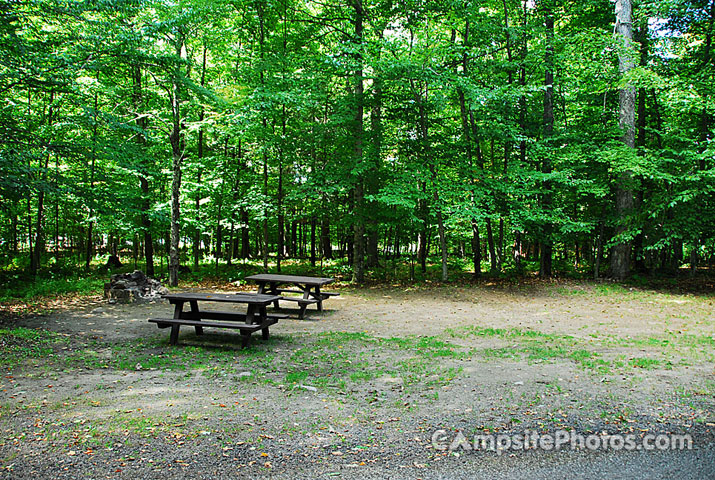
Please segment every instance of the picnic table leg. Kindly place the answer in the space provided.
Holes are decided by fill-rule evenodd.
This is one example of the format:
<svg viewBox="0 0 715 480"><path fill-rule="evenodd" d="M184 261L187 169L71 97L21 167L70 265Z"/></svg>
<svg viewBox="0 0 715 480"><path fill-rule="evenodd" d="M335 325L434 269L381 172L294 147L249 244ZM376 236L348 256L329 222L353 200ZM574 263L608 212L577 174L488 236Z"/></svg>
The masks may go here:
<svg viewBox="0 0 715 480"><path fill-rule="evenodd" d="M267 313L266 306L260 306L259 309L259 313L260 323L262 324L266 322L267 320ZM269 327L266 327L261 330L262 332L262 338L266 341L269 337Z"/></svg>
<svg viewBox="0 0 715 480"><path fill-rule="evenodd" d="M263 294L265 289L266 282L260 281L258 283L258 289L257 294Z"/></svg>
<svg viewBox="0 0 715 480"><path fill-rule="evenodd" d="M315 286L315 291L313 296L318 300L317 305L317 310L319 311L323 311L323 307L322 302L323 298L320 292L320 286Z"/></svg>
<svg viewBox="0 0 715 480"><path fill-rule="evenodd" d="M270 292L273 295L279 295L278 288L278 283L271 283L271 287ZM278 309L279 307L279 302L280 301L276 300L273 302L274 308Z"/></svg>
<svg viewBox="0 0 715 480"><path fill-rule="evenodd" d="M171 326L170 340L170 344L173 345L177 345L178 341L178 338L180 326L181 325L175 324Z"/></svg>
<svg viewBox="0 0 715 480"><path fill-rule="evenodd" d="M248 332L241 331L241 337L242 341L241 345L243 349L244 348L248 347L250 340L251 334L252 333Z"/></svg>
<svg viewBox="0 0 715 480"><path fill-rule="evenodd" d="M191 313L192 319L197 320L201 320L197 301L193 300L195 301L190 301ZM195 326L195 329L196 335L202 335L203 333L203 327L201 326Z"/></svg>
<svg viewBox="0 0 715 480"><path fill-rule="evenodd" d="M250 325L254 324L255 310L256 306L253 304L249 304L247 309L246 320L245 319L246 324Z"/></svg>
<svg viewBox="0 0 715 480"><path fill-rule="evenodd" d="M171 326L170 339L170 344L175 346L178 342L178 338L180 327L177 323ZM177 301L174 305L174 312L173 319L180 319L184 317L183 313L183 309L184 301Z"/></svg>
<svg viewBox="0 0 715 480"><path fill-rule="evenodd" d="M300 319L304 319L304 315L307 308L308 303L300 303L299 306L299 313L298 318ZM310 298L310 287L306 285L305 287L301 286L302 285L297 285L302 291L303 289L303 297L301 298L306 299L306 300Z"/></svg>

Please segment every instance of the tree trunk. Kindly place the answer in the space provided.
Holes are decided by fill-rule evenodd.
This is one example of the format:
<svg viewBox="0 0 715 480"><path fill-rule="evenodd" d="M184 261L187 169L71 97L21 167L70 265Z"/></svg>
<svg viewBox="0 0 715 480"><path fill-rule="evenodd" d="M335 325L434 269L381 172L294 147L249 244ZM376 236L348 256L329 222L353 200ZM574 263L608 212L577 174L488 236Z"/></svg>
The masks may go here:
<svg viewBox="0 0 715 480"><path fill-rule="evenodd" d="M328 260L333 258L332 252L332 248L330 234L330 222L326 215L323 219L321 223L321 250L323 258L328 259Z"/></svg>
<svg viewBox="0 0 715 480"><path fill-rule="evenodd" d="M18 253L18 216L14 211L11 216L11 250L10 250L12 254L17 255Z"/></svg>
<svg viewBox="0 0 715 480"><path fill-rule="evenodd" d="M472 142L478 140L472 138L470 127L470 120L465 98L464 89L460 86L457 91L460 110L460 115L465 154L467 159L467 163L471 171L470 175L472 186L476 191L478 177L482 172L482 166L478 164L479 170L477 173L473 160L473 151ZM471 243L474 272L474 277L478 279L481 275L481 253L479 227L476 217L471 219L472 234ZM470 41L470 23L468 19L466 19L463 37L464 46L468 46ZM469 65L467 52L465 48L462 58L462 66L464 75L468 75ZM476 204L475 195L476 194L472 193L472 202Z"/></svg>
<svg viewBox="0 0 715 480"><path fill-rule="evenodd" d="M486 221L487 239L489 252L490 266L490 270L492 273L498 271L497 262L494 239L491 221L491 218L487 217Z"/></svg>
<svg viewBox="0 0 715 480"><path fill-rule="evenodd" d="M227 252L226 257L226 261L228 266L232 266L232 261L235 255L235 239L234 234L235 226L233 221L231 221L228 231L228 239L226 243L226 248Z"/></svg>
<svg viewBox="0 0 715 480"><path fill-rule="evenodd" d="M90 185L89 189L90 195L94 195L94 186L96 163L97 136L98 130L97 118L98 112L98 95L95 91L94 100L93 122L92 133L92 154L90 166ZM86 244L85 269L90 270L90 264L93 254L93 228L94 222L93 218L94 212L92 204L90 204L89 218L90 218L87 229Z"/></svg>
<svg viewBox="0 0 715 480"><path fill-rule="evenodd" d="M383 81L379 72L374 72L373 77L373 91L372 106L370 110L370 120L371 132L369 173L366 180L367 194L376 195L380 188L380 177L381 157L383 138L382 113L383 93ZM379 263L379 217L373 214L367 221L367 265L371 267L377 267ZM378 28L378 38L382 41L382 28ZM376 61L380 62L380 51L378 50L375 57Z"/></svg>
<svg viewBox="0 0 715 480"><path fill-rule="evenodd" d="M357 172L358 171L354 189L354 219L353 260L353 283L364 283L365 224L364 215L364 175L361 171L363 159L363 133L364 95L362 57L361 51L363 40L363 9L362 0L351 0L354 11L354 40L358 52L355 56L357 66L354 75L355 113L353 129L354 133L353 154Z"/></svg>
<svg viewBox="0 0 715 480"><path fill-rule="evenodd" d="M616 0L615 8L616 18L616 31L623 43L623 49L619 56L619 70L622 76L634 68L634 62L630 52L632 37L632 9L631 0ZM628 229L628 219L632 212L634 204L634 200L630 185L632 176L630 170L621 173L617 179L615 196L617 220L615 232L617 236L625 233ZM635 148L635 90L633 86L627 85L619 91L619 126L623 132L621 140L628 148ZM630 272L631 241L621 239L611 250L611 276L616 279L624 279Z"/></svg>
<svg viewBox="0 0 715 480"><path fill-rule="evenodd" d="M636 146L640 148L646 147L646 134L647 120L646 99L647 93L645 88L642 87L638 89L637 98L637 133ZM633 249L634 264L635 270L639 273L645 273L647 270L645 263L644 241L645 235L642 228L634 238ZM646 67L648 60L648 28L647 19L644 18L636 32L639 44L640 60L640 66ZM635 208L640 209L643 203L644 195L644 189L640 188L636 193L635 198ZM639 149L639 155L644 154Z"/></svg>
<svg viewBox="0 0 715 480"><path fill-rule="evenodd" d="M596 248L594 264L594 280L598 280L600 276L600 267L603 257L604 250L603 245L604 228L604 224L603 220L600 220L598 226L598 231L597 235L595 248Z"/></svg>
<svg viewBox="0 0 715 480"><path fill-rule="evenodd" d="M151 221L149 216L150 206L150 193L147 163L143 148L146 142L145 132L148 125L146 117L139 114L143 109L142 71L140 65L136 64L132 67L133 97L133 102L137 115L136 125L141 130L136 136L136 142L140 147L142 159L141 167L138 173L141 193L141 202L140 221L144 238L143 242L144 246L145 264L146 276L155 276L154 261L153 239L151 231Z"/></svg>
<svg viewBox="0 0 715 480"><path fill-rule="evenodd" d="M429 131L429 120L426 105L425 106L428 96L428 88L425 81L424 89L423 93L420 85L420 91L416 90L413 83L413 90L418 108L419 116L419 128L422 145L422 152L424 156L424 161L430 170L432 182L434 186L433 201L436 219L438 224L438 234L441 252L442 274L442 281L448 281L447 252L446 241L442 209L437 191L437 170L432 153L431 142ZM425 257L430 249L426 248Z"/></svg>
<svg viewBox="0 0 715 480"><path fill-rule="evenodd" d="M480 237L478 223L475 219L471 219L472 235L471 244L472 250L472 254L474 270L474 277L478 279L481 275L481 256Z"/></svg>
<svg viewBox="0 0 715 480"><path fill-rule="evenodd" d="M513 258L516 271L520 274L524 273L523 272L523 266L521 260L522 256L521 231L515 231L514 233Z"/></svg>
<svg viewBox="0 0 715 480"><path fill-rule="evenodd" d="M418 231L417 248L417 255L420 265L422 273L426 273L427 245L428 219L427 208L425 199L418 200L418 209L422 222L420 230ZM426 190L426 185L423 181L422 188L423 194Z"/></svg>
<svg viewBox="0 0 715 480"><path fill-rule="evenodd" d="M44 158L44 166L40 160L40 175L38 192L34 249L31 248L31 253L30 274L35 276L39 270L41 255L44 250L45 243L44 238L44 214L45 182L49 165L50 153L48 152ZM47 125L51 128L53 124L54 110L54 89L50 91L48 112L46 119Z"/></svg>
<svg viewBox="0 0 715 480"><path fill-rule="evenodd" d="M313 215L310 220L310 227L311 225L310 234L310 260L311 266L315 266L316 262L316 220Z"/></svg>
<svg viewBox="0 0 715 480"><path fill-rule="evenodd" d="M142 193L142 204L141 221L144 238L145 268L147 276L155 276L154 257L153 238L151 230L151 221L148 215L150 207L150 192L148 180L145 176L139 176L140 186Z"/></svg>
<svg viewBox="0 0 715 480"><path fill-rule="evenodd" d="M223 256L223 228L222 224L223 216L224 191L225 187L225 180L228 176L228 172L229 168L228 163L228 148L230 137L227 137L224 142L223 156L225 162L224 173L221 177L222 177L217 208L217 214L216 221L214 261L216 276L219 272L219 261Z"/></svg>
<svg viewBox="0 0 715 480"><path fill-rule="evenodd" d="M264 209L263 230L263 246L262 250L263 262L263 268L266 273L268 270L268 258L269 254L268 251L269 247L268 228L268 213L267 208ZM268 161L267 154L264 150L263 159L263 186L264 194L267 198L268 192L268 167L267 163ZM263 121L265 128L266 120L264 117Z"/></svg>
<svg viewBox="0 0 715 480"><path fill-rule="evenodd" d="M522 166L526 165L527 157L527 124L526 119L528 111L526 95L522 94L519 99L519 126L522 137L519 143L519 158ZM528 49L528 38L525 34L520 46L520 58L521 64L519 70L519 86L526 92L526 65ZM523 274L522 253L522 231L514 231L514 242L512 252L515 268L519 274ZM523 2L523 27L526 32L527 28L527 21L528 17L527 12L528 7L527 2Z"/></svg>
<svg viewBox="0 0 715 480"><path fill-rule="evenodd" d="M258 2L258 11L260 32L259 33L259 41L261 65L260 76L260 85L265 89L265 69L264 58L265 54L264 50L265 46L265 25L263 7L261 2ZM264 208L263 231L262 239L263 243L262 253L263 259L263 268L264 272L268 272L268 213L267 208ZM264 144L263 153L263 193L266 198L268 197L268 159L266 146ZM262 112L262 120L263 134L265 135L267 131L267 120L265 112Z"/></svg>
<svg viewBox="0 0 715 480"><path fill-rule="evenodd" d="M179 99L174 100L175 116L175 122L170 137L170 141L172 149L172 173L171 196L171 230L169 260L169 286L178 286L179 262L180 220L180 193L183 153L181 137L181 124L179 114ZM176 93L180 92L177 84Z"/></svg>
<svg viewBox="0 0 715 480"><path fill-rule="evenodd" d="M250 251L249 224L249 218L248 213L245 207L241 207L241 253L240 257L243 259L248 259L251 255Z"/></svg>
<svg viewBox="0 0 715 480"><path fill-rule="evenodd" d="M277 271L281 273L281 261L285 254L285 219L283 211L283 170L282 147L279 155L278 188L277 196L278 230L277 260Z"/></svg>
<svg viewBox="0 0 715 480"><path fill-rule="evenodd" d="M201 256L200 244L201 240L201 223L200 207L201 187L202 169L204 153L204 133L203 124L205 113L203 106L199 110L199 127L197 143L197 159L199 164L199 168L197 172L197 189L195 198L196 220L196 226L193 241L193 258L194 268L198 269ZM202 68L200 80L201 87L205 87L205 80L207 56L207 47L204 43L202 58Z"/></svg>
<svg viewBox="0 0 715 480"><path fill-rule="evenodd" d="M553 98L553 51L554 21L551 9L547 7L544 10L544 15L546 30L545 72L544 83L545 89L543 103L543 133L546 146L546 154L542 163L542 173L549 175L552 171L551 150L552 152L551 138L553 133L554 121ZM544 278L552 277L552 232L553 228L551 221L547 218L542 234L539 277ZM542 207L546 216L551 216L552 204L552 186L550 180L544 180L544 192L542 196Z"/></svg>
<svg viewBox="0 0 715 480"><path fill-rule="evenodd" d="M441 280L445 283L448 279L448 254L446 241L446 237L443 218L442 210L441 208L437 208L436 214L438 226L438 233L440 245L441 254L442 272ZM439 203L439 199L435 191L434 199L435 203Z"/></svg>

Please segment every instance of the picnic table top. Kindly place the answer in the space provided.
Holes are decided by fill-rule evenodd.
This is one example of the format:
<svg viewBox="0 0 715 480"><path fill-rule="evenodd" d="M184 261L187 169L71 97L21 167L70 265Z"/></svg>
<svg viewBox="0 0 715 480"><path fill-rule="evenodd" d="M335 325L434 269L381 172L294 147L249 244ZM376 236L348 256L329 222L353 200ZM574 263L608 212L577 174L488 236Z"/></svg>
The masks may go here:
<svg viewBox="0 0 715 480"><path fill-rule="evenodd" d="M257 304L266 305L274 301L282 299L282 297L274 295L239 293L232 294L220 293L201 293L187 292L183 293L180 292L163 295L163 297L171 301L202 301L223 302L234 303Z"/></svg>
<svg viewBox="0 0 715 480"><path fill-rule="evenodd" d="M315 285L319 286L333 282L333 278L302 276L271 274L258 274L245 277L246 280L250 280L258 282L296 283L311 285Z"/></svg>

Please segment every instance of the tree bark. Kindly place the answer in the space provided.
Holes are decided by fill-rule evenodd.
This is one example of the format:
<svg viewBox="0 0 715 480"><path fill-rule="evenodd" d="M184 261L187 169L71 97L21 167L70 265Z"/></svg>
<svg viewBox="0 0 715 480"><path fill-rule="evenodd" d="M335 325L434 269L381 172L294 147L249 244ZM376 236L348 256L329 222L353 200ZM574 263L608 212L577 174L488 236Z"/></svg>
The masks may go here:
<svg viewBox="0 0 715 480"><path fill-rule="evenodd" d="M521 165L526 165L527 155L527 124L526 119L528 111L527 101L525 93L522 93L519 99L519 126L522 137L519 143L519 158ZM521 42L520 53L519 84L523 92L526 92L526 65L528 46L528 41L526 35L524 35ZM515 269L519 274L523 274L522 253L522 232L517 229L514 233L514 242L512 252ZM523 27L526 32L527 29L527 2L523 2Z"/></svg>
<svg viewBox="0 0 715 480"><path fill-rule="evenodd" d="M245 207L241 207L241 253L240 257L243 259L248 259L251 255L249 232L249 218L248 213Z"/></svg>
<svg viewBox="0 0 715 480"><path fill-rule="evenodd" d="M141 196L141 204L140 221L144 238L143 242L144 246L145 264L146 276L155 276L154 260L153 239L151 229L151 221L149 216L150 206L150 193L147 161L143 151L143 147L146 142L145 132L148 125L146 117L140 114L143 108L142 70L139 63L132 66L133 95L133 101L137 116L136 125L142 131L136 135L136 141L142 151L142 161L139 169L138 176L140 184Z"/></svg>
<svg viewBox="0 0 715 480"><path fill-rule="evenodd" d="M355 56L358 65L354 73L355 115L353 129L354 134L353 153L356 170L358 171L354 189L354 209L353 262L353 273L352 280L356 283L364 283L365 226L364 213L364 175L361 171L363 158L363 138L364 92L362 58L361 50L363 41L363 9L362 0L353 0L352 4L354 11L354 41L358 52Z"/></svg>
<svg viewBox="0 0 715 480"><path fill-rule="evenodd" d="M616 31L621 40L623 49L619 55L619 72L624 75L634 68L634 62L630 50L633 36L632 31L632 7L631 0L617 0L615 5L616 21ZM628 229L628 218L632 212L634 204L631 182L632 175L630 171L623 171L617 178L615 197L617 220L615 232L617 236L625 233ZM633 86L627 85L619 91L619 126L622 132L621 142L627 147L633 149L635 145L635 90ZM626 278L630 271L631 241L621 240L613 248L611 252L611 276L618 280Z"/></svg>
<svg viewBox="0 0 715 480"><path fill-rule="evenodd" d="M316 262L316 220L313 215L310 220L310 224L311 228L310 233L310 260L311 266L315 266Z"/></svg>
<svg viewBox="0 0 715 480"><path fill-rule="evenodd" d="M382 112L383 104L383 81L380 71L373 73L372 103L370 111L370 135L371 139L370 146L370 170L367 179L366 188L369 195L376 195L380 188L380 177L381 157L383 138ZM376 268L379 264L379 219L378 215L371 215L367 222L367 266ZM379 27L377 34L380 41L383 36L383 28ZM379 62L381 53L379 48L374 58Z"/></svg>
<svg viewBox="0 0 715 480"><path fill-rule="evenodd" d="M169 273L169 286L178 286L180 260L179 255L180 229L180 193L182 169L182 164L184 156L183 145L182 118L181 102L183 95L180 78L184 75L177 66L174 75L171 98L172 128L169 138L172 150L172 173L171 196L171 218L169 263L168 267ZM184 45L184 30L179 26L174 41L176 57L182 58Z"/></svg>
<svg viewBox="0 0 715 480"><path fill-rule="evenodd" d="M259 41L261 65L260 76L260 85L265 89L265 69L264 58L265 54L264 50L265 46L265 25L263 8L260 1L258 4L259 28ZM268 249L268 213L267 208L264 208L264 216L262 228L263 232L262 238L263 242L262 248L263 264L264 273L268 271L268 258L269 254ZM263 153L263 192L265 197L268 198L268 160L267 149L264 144ZM262 121L263 133L265 136L267 129L267 120L265 112L262 112Z"/></svg>
<svg viewBox="0 0 715 480"><path fill-rule="evenodd" d="M477 189L478 174L482 174L480 165L477 173L475 167L473 160L472 136L470 130L469 117L464 90L461 86L457 89L460 111L460 115L465 154L467 159L467 163L471 171L470 176L473 189ZM481 275L481 250L480 243L479 224L477 218L472 218L471 221L472 234L471 243L474 272L474 277L478 279ZM465 22L463 37L464 46L468 47L470 39L470 23L468 19ZM466 47L462 57L462 64L463 74L467 76L469 69L468 57ZM472 203L476 204L474 190L472 193Z"/></svg>
<svg viewBox="0 0 715 480"><path fill-rule="evenodd" d="M94 195L94 186L96 162L96 155L98 126L97 122L98 106L98 95L95 91L94 100L93 122L92 133L92 154L90 166L90 185L89 189L90 195ZM93 254L93 230L94 222L93 218L94 212L92 203L90 204L89 217L90 219L87 227L86 244L85 267L86 271L90 269L90 264Z"/></svg>
<svg viewBox="0 0 715 480"><path fill-rule="evenodd" d="M283 210L283 146L281 146L279 150L278 161L278 181L277 204L278 227L277 264L277 271L281 273L281 263L282 259L285 255L285 218ZM283 138L285 138L285 115L283 121ZM284 116L285 114L285 107L284 109Z"/></svg>
<svg viewBox="0 0 715 480"><path fill-rule="evenodd" d="M438 226L438 232L441 254L442 273L441 280L445 283L448 279L448 254L446 240L446 236L443 218L442 208L437 208L436 214ZM434 199L436 204L440 201L437 194L435 191Z"/></svg>
<svg viewBox="0 0 715 480"><path fill-rule="evenodd" d="M426 273L426 261L428 253L427 248L428 224L428 215L426 199L422 199L418 200L418 213L422 222L420 229L418 232L417 245L417 257L422 273ZM426 192L426 183L422 182L421 188L424 195Z"/></svg>
<svg viewBox="0 0 715 480"><path fill-rule="evenodd" d="M197 189L195 198L196 220L196 226L193 241L193 258L194 268L198 269L201 256L200 244L201 242L201 225L200 204L201 190L202 168L202 160L204 156L204 133L203 124L205 113L203 106L199 110L199 121L201 125L199 127L197 143L197 157L199 165L197 173ZM204 43L202 58L202 68L200 80L201 87L205 87L205 80L207 56L207 47Z"/></svg>
<svg viewBox="0 0 715 480"><path fill-rule="evenodd" d="M647 122L646 99L647 93L645 88L641 87L637 93L637 130L636 145L639 149L639 155L644 155L642 150L646 145L646 132ZM635 237L633 244L633 254L635 272L646 273L644 243L645 235L642 228ZM637 40L639 44L640 60L639 64L643 67L647 67L648 57L648 28L647 19L644 18L636 31ZM636 193L635 198L635 208L640 209L643 203L644 197L644 189L640 188Z"/></svg>
<svg viewBox="0 0 715 480"><path fill-rule="evenodd" d="M492 273L498 271L496 252L492 226L491 222L491 218L487 217L486 220L487 240L490 260L490 270Z"/></svg>
<svg viewBox="0 0 715 480"><path fill-rule="evenodd" d="M546 145L546 154L542 162L542 173L549 175L552 171L551 149L552 151L551 138L553 134L554 120L553 97L553 51L554 21L551 9L547 5L544 9L544 16L546 31L545 69L544 83L545 89L543 103L543 134ZM552 226L551 221L547 219L544 225L542 234L539 276L542 278L552 277ZM547 180L544 183L544 192L542 196L542 205L545 215L550 216L552 207L551 181Z"/></svg>
<svg viewBox="0 0 715 480"><path fill-rule="evenodd" d="M333 258L332 251L332 247L330 233L330 222L326 215L323 219L321 223L321 250L323 258L329 260Z"/></svg>

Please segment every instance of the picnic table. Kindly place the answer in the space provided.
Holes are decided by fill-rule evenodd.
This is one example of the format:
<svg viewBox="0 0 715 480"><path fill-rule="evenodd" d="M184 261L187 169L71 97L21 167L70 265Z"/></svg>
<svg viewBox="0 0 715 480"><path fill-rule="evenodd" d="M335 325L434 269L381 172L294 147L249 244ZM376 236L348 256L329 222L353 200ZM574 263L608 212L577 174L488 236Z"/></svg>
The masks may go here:
<svg viewBox="0 0 715 480"><path fill-rule="evenodd" d="M181 325L194 326L197 335L202 335L204 327L239 329L242 337L242 347L247 347L252 333L261 330L263 339L269 339L269 327L288 315L267 314L266 307L272 303L280 300L281 296L271 295L238 293L234 294L214 293L170 293L162 296L174 305L174 318L153 318L148 321L156 324L160 328L171 328L170 343L176 346ZM221 311L203 310L199 308L199 302L211 302L241 304L247 304L246 314L232 311ZM188 303L190 307L188 311L183 308Z"/></svg>
<svg viewBox="0 0 715 480"><path fill-rule="evenodd" d="M307 306L311 304L317 304L317 311L323 311L322 301L330 297L339 295L339 293L321 291L321 287L334 281L333 278L301 276L273 274L259 274L246 277L246 280L255 281L258 285L258 294L263 294L267 293L272 295L281 296L273 302L275 308L279 308L279 300L298 302L300 308L298 318L303 319ZM283 296L284 293L296 293L302 296ZM284 285L288 285L292 288L280 288Z"/></svg>

